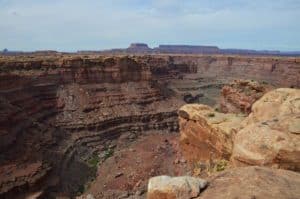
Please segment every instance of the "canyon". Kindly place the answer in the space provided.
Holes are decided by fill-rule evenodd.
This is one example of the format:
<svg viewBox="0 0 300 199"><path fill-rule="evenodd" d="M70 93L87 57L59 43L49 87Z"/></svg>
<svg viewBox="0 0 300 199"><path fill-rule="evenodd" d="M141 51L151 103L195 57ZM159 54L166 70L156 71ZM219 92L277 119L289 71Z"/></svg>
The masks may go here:
<svg viewBox="0 0 300 199"><path fill-rule="evenodd" d="M196 110L208 110L209 113L219 109L222 113L213 113L224 119L227 111L237 115L225 125L229 133L237 132L241 122L251 110L252 104L270 90L281 87L292 88L300 88L300 58L294 57L249 56L233 55L194 55L166 54L144 55L114 55L91 53L62 53L50 52L0 57L0 198L61 198L88 197L88 192L97 198L145 198L148 178L159 175L187 175L194 169L189 163L199 159L199 152L203 160L216 159L230 159L232 152L235 165L244 164L246 160L239 158L241 153L227 136L210 140L216 148L206 149L210 147L196 149L181 145L187 141L197 141L200 137L181 139L178 144L180 125L188 120L188 130L199 128L187 112L191 109L179 109L186 104L196 103L205 104ZM251 83L246 83L248 95L238 86L231 84L236 79L245 79ZM290 159L283 159L282 169L291 169L284 162L291 162L294 157L289 155ZM250 150L249 143L240 141L243 147ZM249 139L246 132L242 134L240 140ZM299 170L297 161L291 170ZM262 88L251 82L257 82L266 87ZM279 171L279 176L292 174ZM207 120L216 118L211 115ZM227 174L236 178L236 174ZM146 51L146 46L139 46ZM248 163L253 160L248 156ZM262 173L267 171L258 169ZM282 117L283 124L286 119ZM216 184L221 183L215 180Z"/></svg>

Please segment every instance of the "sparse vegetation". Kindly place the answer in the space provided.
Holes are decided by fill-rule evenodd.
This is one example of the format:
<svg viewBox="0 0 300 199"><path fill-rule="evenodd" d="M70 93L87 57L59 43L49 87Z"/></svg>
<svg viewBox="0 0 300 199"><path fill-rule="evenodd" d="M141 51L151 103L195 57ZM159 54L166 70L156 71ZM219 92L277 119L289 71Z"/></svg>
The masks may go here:
<svg viewBox="0 0 300 199"><path fill-rule="evenodd" d="M215 172L217 172L224 171L228 166L228 161L226 160L217 160L215 161L209 162L203 163L205 162L200 162L194 163L193 168L193 176L209 175Z"/></svg>
<svg viewBox="0 0 300 199"><path fill-rule="evenodd" d="M227 165L227 161L225 160L222 160L218 161L215 165L214 170L218 172L223 171L226 169Z"/></svg>
<svg viewBox="0 0 300 199"><path fill-rule="evenodd" d="M113 149L107 149L104 154L104 160L105 160L112 156L114 152Z"/></svg>
<svg viewBox="0 0 300 199"><path fill-rule="evenodd" d="M93 168L98 166L98 165L100 161L100 159L98 155L97 154L93 154L92 156L88 161L89 166L93 167Z"/></svg>

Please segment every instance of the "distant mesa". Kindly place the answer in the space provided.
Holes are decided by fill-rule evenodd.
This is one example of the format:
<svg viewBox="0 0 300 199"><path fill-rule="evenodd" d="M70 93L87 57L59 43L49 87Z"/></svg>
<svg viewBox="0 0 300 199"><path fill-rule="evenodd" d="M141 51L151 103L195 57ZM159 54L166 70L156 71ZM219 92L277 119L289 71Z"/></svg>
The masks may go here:
<svg viewBox="0 0 300 199"><path fill-rule="evenodd" d="M299 56L300 52L285 52L270 50L262 50L240 49L220 49L220 48L216 46L194 45L158 45L160 46L154 48L150 48L147 44L143 43L133 43L127 48L123 48L100 51L96 51L99 53L122 53L127 54L125 53L143 54L147 53L160 54L225 54L230 55L228 54L239 55L265 55L286 56ZM84 51L80 51L78 52L85 53Z"/></svg>
<svg viewBox="0 0 300 199"><path fill-rule="evenodd" d="M153 49L149 48L147 44L143 43L132 43L127 49L126 51L129 52L137 53L140 52L140 53L151 52L152 50Z"/></svg>
<svg viewBox="0 0 300 199"><path fill-rule="evenodd" d="M235 55L254 55L287 56L300 56L300 51L287 51L265 50L238 49L222 49L217 46L201 45L160 45L157 47L151 48L145 43L132 43L129 47L125 48L117 48L102 50L81 50L76 53L83 54L142 54L212 54ZM0 51L0 55L9 55L32 54L47 54L45 55L65 53L63 52L59 52L51 50L45 50L29 52L15 51L8 51L8 49L3 49L5 50Z"/></svg>
<svg viewBox="0 0 300 199"><path fill-rule="evenodd" d="M159 45L159 47L154 49L156 51L163 53L185 53L198 54L205 53L218 53L220 49L216 46L203 46L185 45Z"/></svg>
<svg viewBox="0 0 300 199"><path fill-rule="evenodd" d="M143 43L132 43L129 48L129 49L134 48L141 48L150 49L147 44Z"/></svg>

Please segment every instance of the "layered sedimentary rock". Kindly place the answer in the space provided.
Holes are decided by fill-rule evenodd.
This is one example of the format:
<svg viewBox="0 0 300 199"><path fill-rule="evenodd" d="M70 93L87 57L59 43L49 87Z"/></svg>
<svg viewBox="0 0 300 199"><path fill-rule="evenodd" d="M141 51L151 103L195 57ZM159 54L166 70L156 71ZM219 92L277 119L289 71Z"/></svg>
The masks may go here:
<svg viewBox="0 0 300 199"><path fill-rule="evenodd" d="M229 159L232 151L233 146L233 142L232 137L237 133L240 124L244 117L233 114L227 114L219 113L210 107L205 105L195 104L189 104L180 108L178 112L179 116L180 136L180 143L183 152L187 159L193 162L199 161L203 161L215 159Z"/></svg>
<svg viewBox="0 0 300 199"><path fill-rule="evenodd" d="M45 54L4 57L0 57L0 166L2 171L0 175L0 195L7 198L12 198L19 194L41 191L45 194L52 193L58 193L68 195L75 195L79 187L90 179L95 170L86 163L95 152L107 150L112 141L126 132L136 136L149 130L159 132L163 130L178 132L177 109L185 103L186 96L192 96L192 101L213 105L216 103L216 97L223 85L233 78L252 77L280 85L299 86L299 60L294 58L266 58L213 56L171 56L167 55L145 56L114 56L55 54ZM229 141L225 148L227 152L232 147ZM223 153L222 145L215 150ZM213 144L220 140L212 140Z"/></svg>
<svg viewBox="0 0 300 199"><path fill-rule="evenodd" d="M184 102L167 94L153 82L151 68L143 63L127 57L109 57L84 59L79 57L63 58L56 58L27 61L19 60L5 61L2 68L1 79L1 136L1 168L11 168L9 173L1 172L1 195L9 197L20 192L28 191L50 187L55 191L70 194L74 194L81 185L90 178L92 171L85 161L96 151L106 150L112 140L118 137L124 132L136 135L149 130L159 130L178 131L176 108ZM20 169L26 170L25 174L20 174ZM38 167L32 166L37 164L42 165ZM18 177L23 180L18 182Z"/></svg>
<svg viewBox="0 0 300 199"><path fill-rule="evenodd" d="M300 89L286 89L277 89L267 93L252 106L252 111L248 117L231 114L222 114L205 105L185 105L179 111L179 116L181 136L181 144L184 151L187 151L186 156L193 161L199 161L223 158L227 160L231 159L235 166L248 165L261 165L294 170L298 171L300 166L300 145L299 128L300 93Z"/></svg>
<svg viewBox="0 0 300 199"><path fill-rule="evenodd" d="M267 91L271 90L271 86L265 84L261 84L255 81L240 80L236 80L231 83L230 84L223 87L221 92L220 107L221 112L228 113L244 113L249 114L251 110L252 104L265 94Z"/></svg>

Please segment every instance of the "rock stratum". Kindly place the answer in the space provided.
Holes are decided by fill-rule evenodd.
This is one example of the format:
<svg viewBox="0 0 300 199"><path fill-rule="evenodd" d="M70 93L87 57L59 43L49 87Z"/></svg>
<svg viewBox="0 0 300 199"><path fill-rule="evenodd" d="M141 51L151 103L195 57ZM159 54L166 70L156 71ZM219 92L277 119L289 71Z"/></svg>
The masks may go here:
<svg viewBox="0 0 300 199"><path fill-rule="evenodd" d="M179 125L186 125L187 132L183 142L200 142L199 147L208 147L210 152L205 152L201 156L204 160L208 158L233 159L234 164L257 164L260 151L254 151L258 156L253 156L247 142L241 141L237 146L239 125L244 117L233 114L228 121L225 113L214 113L214 109L209 107L217 104L220 90L223 86L234 79L250 79L271 84L275 87L300 87L300 60L296 58L268 57L169 55L114 56L69 54L53 54L43 54L0 57L0 176L0 198L22 198L38 194L42 198L61 196L73 197L82 191L82 185L93 179L97 169L98 153L104 154L101 161L111 156L111 149L115 147L115 141L126 134L130 137L137 137L150 132L158 133L179 131ZM283 143L273 150L267 145L263 150L273 154L270 159L259 164L264 165L276 165L281 168L297 170L299 165L294 158L297 154L289 153L289 149L298 150L298 145L289 146L285 145L296 138L298 116L294 115L295 122L291 124L286 118L288 114L295 114L277 106L281 113L277 119L256 111L261 106L256 103L252 106L253 111L244 125L259 125L254 122L259 117L264 118L267 123L264 128L274 129L279 141ZM187 103L202 103L206 104L196 109L204 111L208 120L197 114L191 116L190 109L179 112L182 121L178 122L177 109ZM200 122L203 133L209 130L209 134L201 134L193 131ZM282 135L280 128L292 132L288 135ZM210 142L202 142L199 136L208 137ZM299 98L288 95L285 100L291 101ZM240 136L247 136L247 130L245 126ZM293 106L298 106L295 100ZM189 136L195 136L191 140Z"/></svg>

